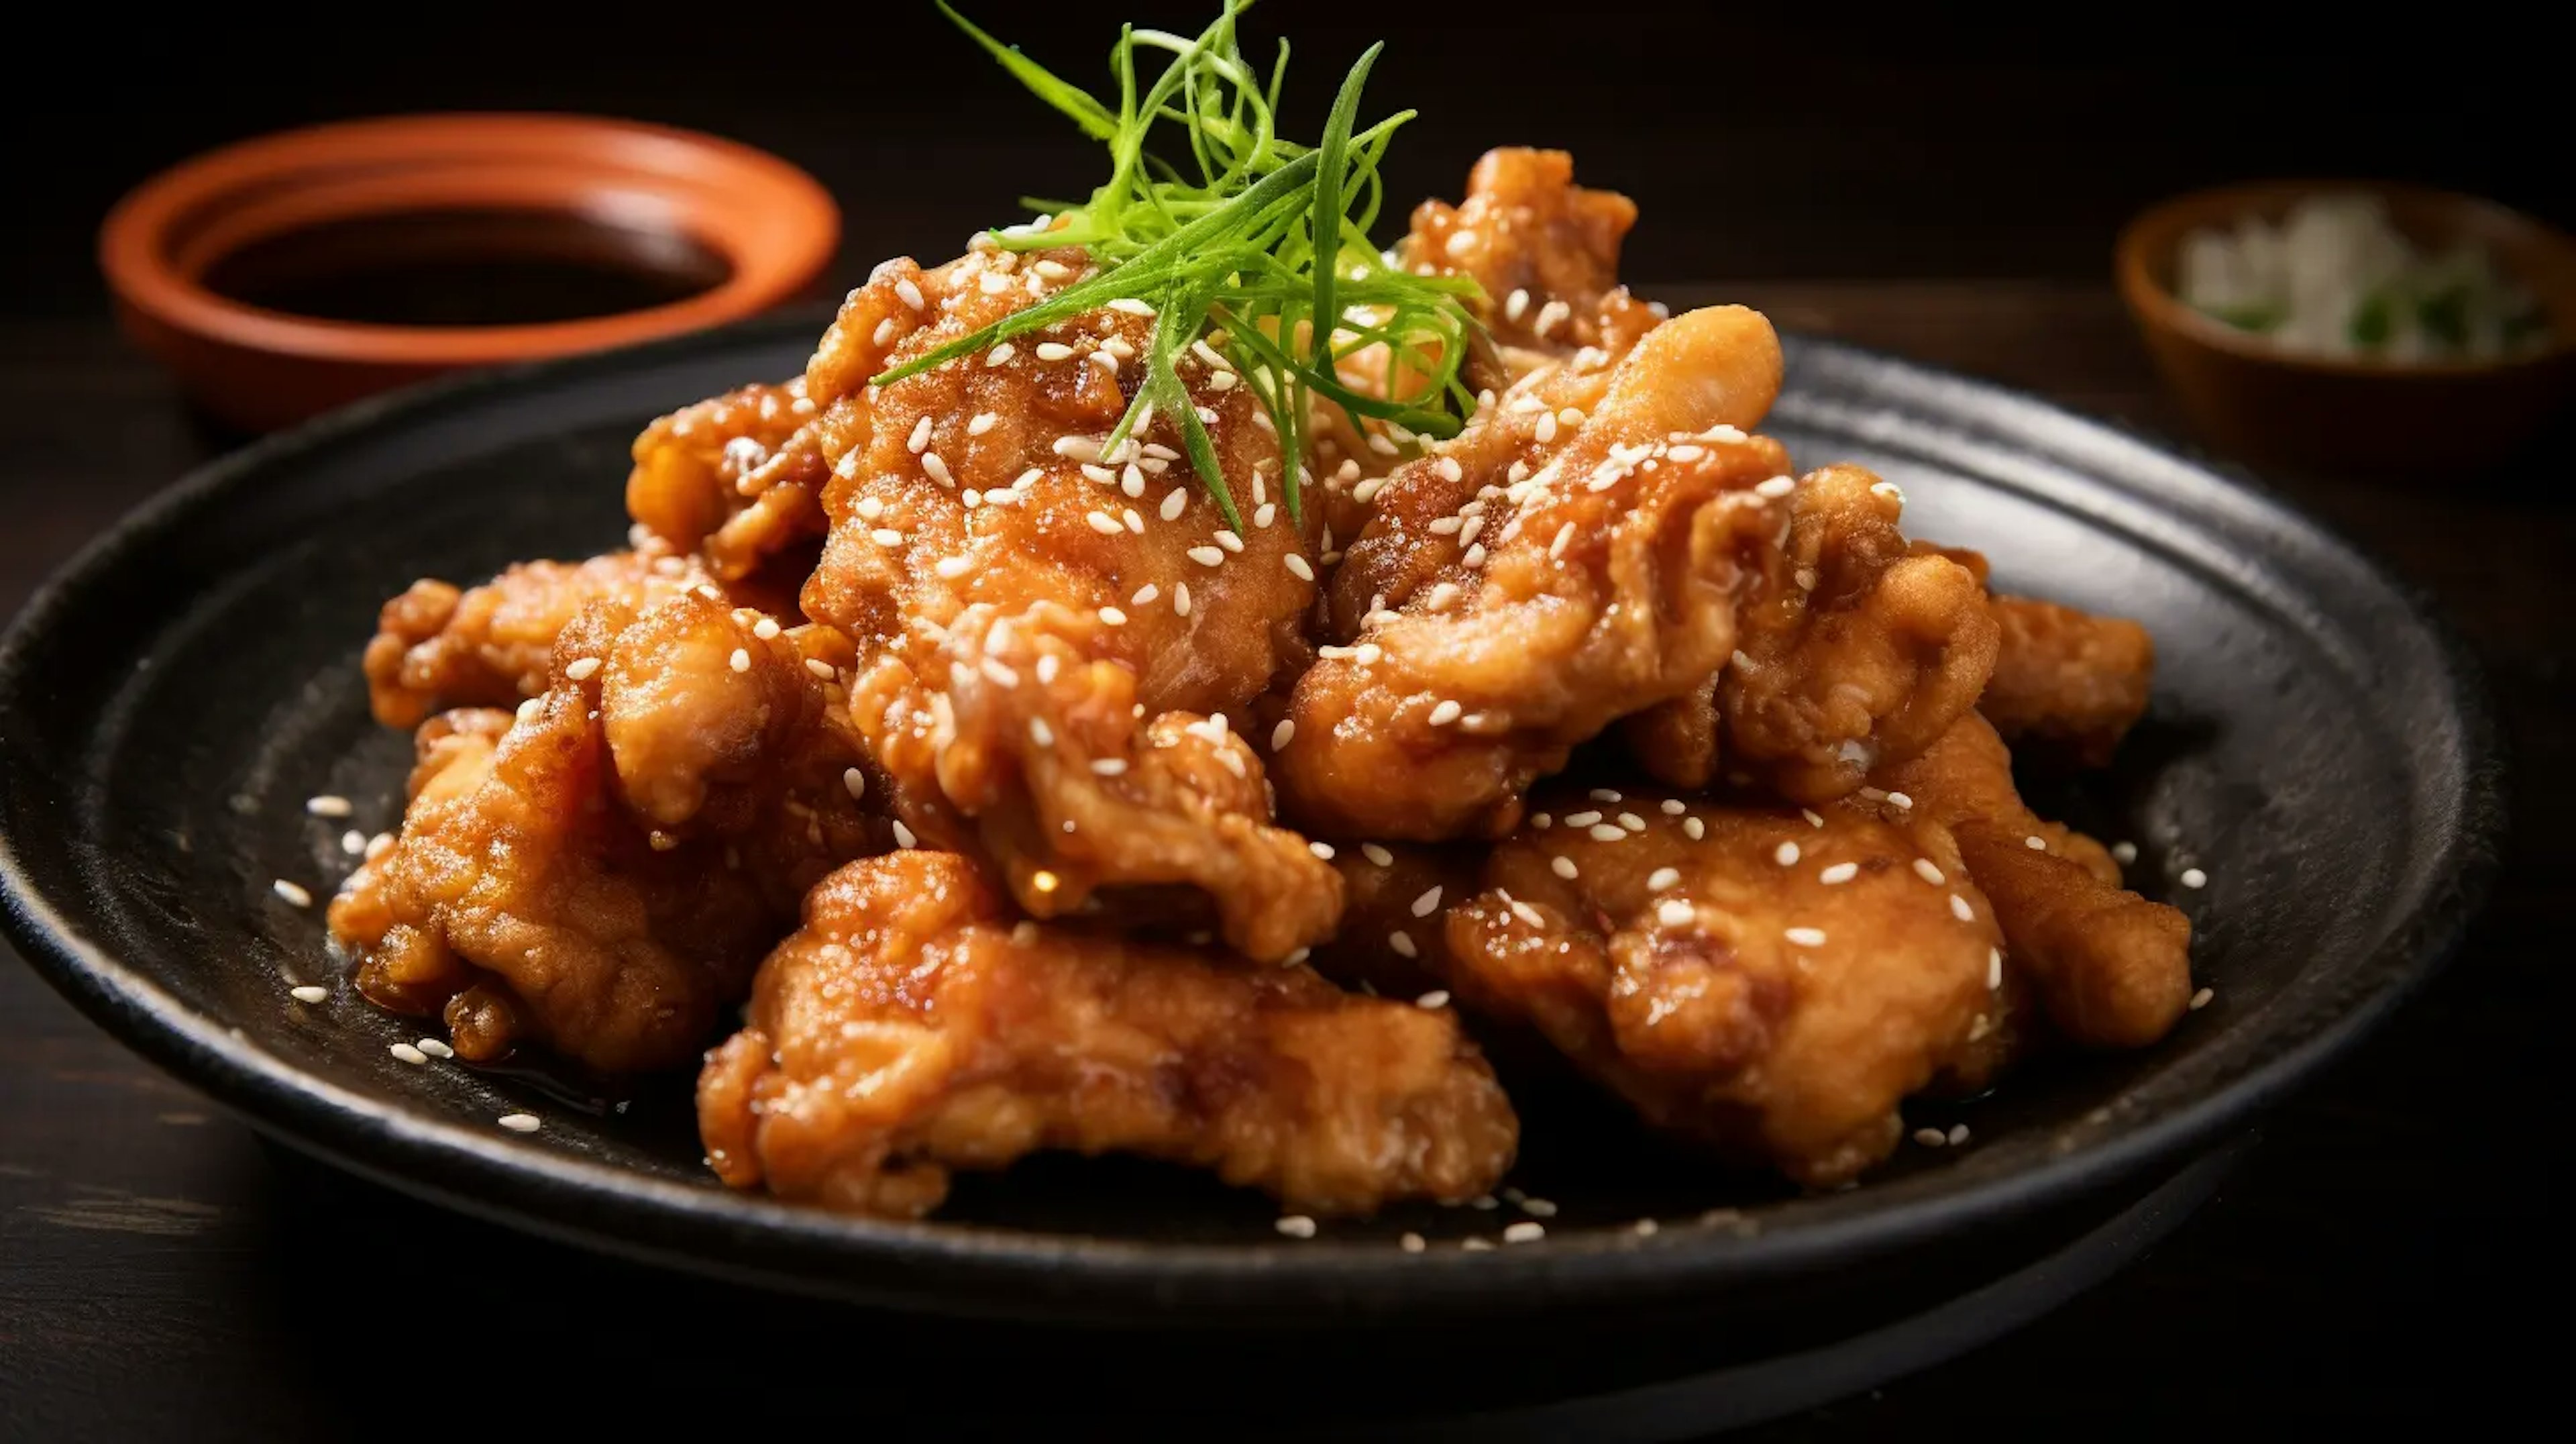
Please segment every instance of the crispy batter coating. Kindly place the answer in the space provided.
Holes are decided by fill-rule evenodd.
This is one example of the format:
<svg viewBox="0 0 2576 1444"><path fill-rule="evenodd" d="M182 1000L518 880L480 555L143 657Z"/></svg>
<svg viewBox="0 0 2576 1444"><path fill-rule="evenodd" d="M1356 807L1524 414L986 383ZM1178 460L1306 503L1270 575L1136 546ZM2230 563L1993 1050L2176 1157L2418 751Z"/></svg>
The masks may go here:
<svg viewBox="0 0 2576 1444"><path fill-rule="evenodd" d="M1597 803L1569 790L1542 793L1555 824L1524 830L1494 849L1480 893L1448 913L1446 958L1459 999L1469 1008L1533 1025L1585 1072L1629 1101L1648 1122L1816 1187L1844 1183L1891 1152L1902 1136L1901 1101L1932 1083L1995 1024L1998 932L1993 914L1938 832L1925 837L1840 808L1813 822L1797 813L1693 804L1676 817L1649 795Z"/></svg>
<svg viewBox="0 0 2576 1444"><path fill-rule="evenodd" d="M481 586L462 590L447 582L424 578L385 604L363 659L373 713L382 726L416 728L434 709L473 706L510 706L545 689L548 664L557 637L587 603L604 598L637 611L710 580L679 558L620 551L573 563L541 560L515 564Z"/></svg>
<svg viewBox="0 0 2576 1444"><path fill-rule="evenodd" d="M2000 646L1993 676L1978 705L2006 740L2084 768L2107 766L2119 743L2147 708L2155 663L2153 639L2139 624L2033 599L1999 595L1991 598L1990 611L1999 626Z"/></svg>
<svg viewBox="0 0 2576 1444"><path fill-rule="evenodd" d="M727 1182L854 1212L917 1217L942 1201L953 1169L996 1169L1039 1149L1137 1153L1210 1169L1230 1184L1260 1187L1301 1212L1357 1214L1398 1198L1471 1198L1498 1183L1514 1157L1518 1123L1490 1072L1448 1012L1343 994L1302 967L1274 967L1054 925L1007 922L1002 899L957 855L909 852L848 866L808 897L804 923L762 966L745 1029L709 1056L699 1084L699 1121L711 1164Z"/></svg>
<svg viewBox="0 0 2576 1444"><path fill-rule="evenodd" d="M1735 605L1778 524L1757 487L1787 465L1779 445L1740 431L1767 410L1781 374L1776 337L1758 314L1728 306L1692 313L1655 330L1614 370L1551 369L1482 411L1462 435L1388 477L1373 520L1334 579L1329 628L1348 645L1328 648L1294 689L1291 739L1275 758L1287 816L1326 835L1419 839L1507 833L1519 816L1521 791L1618 718L1681 694L1717 670L1735 643Z"/></svg>
<svg viewBox="0 0 2576 1444"><path fill-rule="evenodd" d="M1308 651L1300 630L1315 591L1306 540L1281 507L1279 446L1247 388L1193 354L1181 365L1246 526L1231 530L1182 455L1175 422L1160 416L1110 459L1100 447L1128 403L1152 321L1125 310L1103 309L879 389L869 376L1002 317L1082 274L1078 249L1022 258L982 249L933 272L895 261L850 297L807 372L824 450L835 469L825 500L833 530L804 598L809 614L840 627L860 648L852 715L896 780L897 806L917 833L988 859L1021 905L1042 918L1081 910L1101 887L1185 886L1215 901L1233 946L1269 960L1326 936L1340 905L1335 875L1292 834L1273 827L1258 755L1220 732ZM1187 745L1192 727L1209 733L1204 749Z"/></svg>
<svg viewBox="0 0 2576 1444"><path fill-rule="evenodd" d="M800 541L818 540L826 529L819 496L829 471L810 423L817 413L800 376L781 385L755 384L692 405L655 420L635 441L626 498L631 517L673 552L697 554L711 573L725 580L739 580Z"/></svg>
<svg viewBox="0 0 2576 1444"><path fill-rule="evenodd" d="M1502 347L1515 379L1545 358L1592 346L1621 356L1662 319L1617 281L1620 246L1638 216L1635 203L1623 194L1574 186L1572 157L1561 151L1508 147L1487 151L1470 174L1466 198L1455 207L1434 198L1416 207L1402 256L1406 261L1465 273L1479 282L1478 318Z"/></svg>
<svg viewBox="0 0 2576 1444"><path fill-rule="evenodd" d="M1792 801L1820 805L1860 787L1872 769L1902 762L1929 746L1976 702L1994 667L1998 632L1975 574L1946 556L1910 547L1897 528L1903 501L1896 489L1858 466L1828 466L1804 477L1792 497L1788 540L1770 554L1742 614L1740 647L1719 679L1719 709L1726 720L1727 768L1747 771Z"/></svg>
<svg viewBox="0 0 2576 1444"><path fill-rule="evenodd" d="M1919 757L1875 775L1877 785L1911 800L1910 810L1873 805L1906 815L1919 828L1939 827L1952 833L1969 874L1992 901L2012 968L2027 974L2055 1032L2081 1045L2105 1048L2139 1048L2159 1040L2180 1019L2191 993L2188 919L2179 911L2120 889L2118 869L2098 842L2033 815L2014 789L2007 750L1989 721L1971 712Z"/></svg>
<svg viewBox="0 0 2576 1444"><path fill-rule="evenodd" d="M792 919L802 890L841 861L891 845L882 821L865 817L844 778L861 753L789 634L763 636L727 606L689 592L636 616L611 600L595 601L559 638L550 686L518 711L453 713L422 728L411 803L395 846L351 876L329 911L333 938L357 957L359 988L380 1005L411 1014L444 1010L461 1054L482 1061L529 1040L604 1071L672 1067L702 1045L720 1005L740 996L760 955Z"/></svg>

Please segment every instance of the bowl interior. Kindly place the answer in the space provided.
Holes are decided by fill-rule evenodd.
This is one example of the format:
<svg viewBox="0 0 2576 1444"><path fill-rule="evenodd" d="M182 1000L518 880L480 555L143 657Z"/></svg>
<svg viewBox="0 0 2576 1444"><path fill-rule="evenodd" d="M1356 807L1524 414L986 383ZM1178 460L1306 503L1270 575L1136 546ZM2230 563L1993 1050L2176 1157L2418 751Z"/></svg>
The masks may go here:
<svg viewBox="0 0 2576 1444"><path fill-rule="evenodd" d="M421 574L476 580L515 558L584 555L620 544L626 444L656 411L801 365L815 323L801 321L453 386L426 401L363 410L259 448L157 503L28 611L0 660L0 857L13 929L67 991L129 1040L280 1132L402 1184L554 1230L881 1299L956 1308L980 1288L1026 1310L1117 1294L1235 1308L1366 1305L1391 1311L1704 1288L1803 1259L1843 1261L2171 1154L2236 1118L2378 1013L2454 925L2489 826L2485 724L2443 641L2373 568L2293 515L2204 469L2033 401L1826 343L1793 341L1789 384L1771 427L1806 465L1855 459L1904 485L1913 534L1987 549L2002 587L2144 620L2160 641L2154 712L2114 771L2046 802L2093 831L2139 845L2131 882L2193 915L2196 970L2216 996L2159 1049L2034 1067L1983 1101L1920 1111L1920 1121L1971 1125L1969 1147L1907 1150L1858 1190L1801 1198L1657 1145L1588 1095L1529 1089L1521 1187L1560 1204L1546 1245L1491 1254L1399 1255L1395 1235L1491 1236L1508 1215L1421 1207L1284 1242L1266 1202L1174 1169L1057 1159L966 1182L940 1221L907 1226L841 1219L724 1191L702 1167L683 1077L612 1093L536 1070L406 1065L387 1049L433 1029L368 1008L346 988L315 908L281 900L277 878L325 898L355 863L344 838L396 825L409 744L370 723L357 662L379 601ZM535 1136L504 1134L493 1120L523 1110L546 1120ZM312 817L307 798L346 796L353 818ZM318 1007L288 998L304 982L332 989Z"/></svg>

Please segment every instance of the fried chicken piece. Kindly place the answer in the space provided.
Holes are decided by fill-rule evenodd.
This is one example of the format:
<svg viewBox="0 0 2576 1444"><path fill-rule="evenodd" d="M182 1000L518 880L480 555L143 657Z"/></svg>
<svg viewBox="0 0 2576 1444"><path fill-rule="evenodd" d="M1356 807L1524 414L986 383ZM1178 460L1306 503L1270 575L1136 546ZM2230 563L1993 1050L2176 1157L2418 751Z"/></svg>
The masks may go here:
<svg viewBox="0 0 2576 1444"><path fill-rule="evenodd" d="M1976 702L1994 668L1999 634L1975 574L1952 559L1908 545L1898 528L1902 494L1861 467L1823 467L1800 481L1791 499L1788 541L1770 554L1742 614L1739 648L1717 682L1731 771L1742 769L1792 801L1820 805L1851 793L1876 768L1902 763L1928 747Z"/></svg>
<svg viewBox="0 0 2576 1444"><path fill-rule="evenodd" d="M1910 809L1859 797L1918 826L1950 831L1970 876L1992 901L2012 968L2027 974L2055 1032L2083 1046L2133 1049L2154 1043L2179 1021L2192 990L2189 971L2190 923L2180 911L2120 889L2118 867L2094 840L2032 814L2014 788L2006 746L1986 718L1971 712L1920 756L1874 775L1879 788L1908 798Z"/></svg>
<svg viewBox="0 0 2576 1444"><path fill-rule="evenodd" d="M1716 671L1735 644L1735 606L1779 525L1760 487L1787 465L1778 443L1744 434L1776 394L1781 362L1774 334L1759 314L1728 306L1692 313L1654 331L1612 371L1551 368L1482 411L1461 435L1390 475L1373 521L1334 579L1327 629L1348 644L1327 648L1294 689L1291 740L1275 757L1286 815L1323 835L1422 840L1507 833L1519 817L1521 791L1617 718L1682 694Z"/></svg>
<svg viewBox="0 0 2576 1444"><path fill-rule="evenodd" d="M1992 913L1957 861L1938 832L1926 837L1838 808L1813 823L1799 813L1690 804L1677 816L1651 796L1597 803L1551 791L1553 827L1525 829L1494 849L1479 893L1447 914L1450 983L1466 1008L1535 1027L1583 1071L1636 1107L1647 1122L1819 1188L1847 1182L1891 1152L1902 1137L1901 1101L1943 1076L1995 1022L1999 937Z"/></svg>
<svg viewBox="0 0 2576 1444"><path fill-rule="evenodd" d="M1309 964L1333 983L1393 998L1417 998L1448 986L1444 980L1452 971L1447 961L1443 909L1474 893L1487 850L1478 845L1369 844L1336 844L1334 862L1343 879L1345 907L1333 938L1315 949Z"/></svg>
<svg viewBox="0 0 2576 1444"><path fill-rule="evenodd" d="M609 599L634 612L708 582L708 577L678 557L620 551L573 563L542 560L514 564L483 585L462 590L444 581L423 578L382 606L378 631L362 656L373 714L382 726L416 728L434 709L512 705L544 690L549 660L558 635L592 600Z"/></svg>
<svg viewBox="0 0 2576 1444"><path fill-rule="evenodd" d="M1269 961L1326 936L1340 905L1336 876L1293 834L1275 827L1258 754L1225 735L1279 676L1311 654L1301 630L1315 591L1306 538L1281 507L1279 446L1249 391L1192 355L1182 365L1245 528L1232 530L1182 454L1174 421L1161 416L1107 459L1101 445L1127 406L1151 319L1105 308L878 389L867 378L1009 314L1079 275L1086 262L1074 248L1025 258L980 248L934 272L897 260L852 295L808 368L810 394L825 408L817 430L835 473L824 500L834 528L804 596L808 613L843 630L860 648L852 715L896 781L895 804L917 834L987 859L1024 909L1045 918L1082 910L1101 888L1182 887L1214 902L1232 946Z"/></svg>
<svg viewBox="0 0 2576 1444"><path fill-rule="evenodd" d="M957 855L908 852L843 867L807 898L804 924L762 965L745 1029L709 1055L698 1089L700 1127L710 1162L725 1182L853 1212L918 1217L943 1200L953 1169L996 1169L1039 1149L1135 1153L1211 1169L1230 1184L1261 1187L1300 1212L1362 1214L1397 1198L1473 1198L1501 1180L1515 1153L1518 1124L1502 1091L1449 1012L1343 994L1301 966L1273 967L1055 925L1008 922L1004 901Z"/></svg>
<svg viewBox="0 0 2576 1444"><path fill-rule="evenodd" d="M2155 663L2153 640L2140 624L2033 599L1996 595L1988 607L1999 627L2000 643L1994 673L1977 705L2007 741L2081 767L2106 767L2122 738L2147 708Z"/></svg>
<svg viewBox="0 0 2576 1444"><path fill-rule="evenodd" d="M829 470L810 423L818 412L800 376L780 385L755 384L697 403L657 419L636 438L626 496L629 513L640 526L674 552L697 554L714 577L739 581L800 541L820 540L826 528L819 498Z"/></svg>
<svg viewBox="0 0 2576 1444"><path fill-rule="evenodd" d="M1589 346L1621 357L1663 319L1650 305L1636 300L1618 280L1620 246L1638 216L1635 203L1623 194L1574 186L1572 157L1561 151L1508 147L1487 151L1470 173L1467 197L1455 207L1433 198L1415 209L1402 258L1473 276L1484 293L1476 302L1477 316L1501 347L1510 373L1499 381L1480 379L1475 384L1505 386L1546 359Z"/></svg>
<svg viewBox="0 0 2576 1444"><path fill-rule="evenodd" d="M559 637L549 687L518 710L451 713L421 729L410 805L394 847L353 874L328 913L333 938L357 958L359 989L382 1007L422 1015L444 1009L459 1052L480 1062L531 1040L606 1072L674 1066L701 1047L721 1005L741 996L760 955L792 921L802 890L842 861L892 845L882 821L864 816L848 782L861 755L793 638L693 592L635 614L613 599L595 600Z"/></svg>

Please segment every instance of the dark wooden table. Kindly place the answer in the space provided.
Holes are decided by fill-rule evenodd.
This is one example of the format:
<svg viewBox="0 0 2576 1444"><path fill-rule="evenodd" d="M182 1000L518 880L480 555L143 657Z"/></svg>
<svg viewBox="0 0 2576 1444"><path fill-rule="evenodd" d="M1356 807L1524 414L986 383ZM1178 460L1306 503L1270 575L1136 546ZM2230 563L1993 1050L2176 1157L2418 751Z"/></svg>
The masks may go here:
<svg viewBox="0 0 2576 1444"><path fill-rule="evenodd" d="M2564 467L2437 491L2294 484L2293 493L2434 593L2481 652L2518 756L2509 876L2453 966L2364 1051L2276 1117L2258 1154L2203 1212L2143 1262L2044 1322L1941 1368L1762 1431L1778 1439L1912 1438L2017 1425L2128 1434L2500 1416L2554 1394L2556 1284L2568 1259L2551 1184L2569 1160L2563 1089L2542 1048L2576 1006L2563 905L2570 897L2576 671L2576 513ZM285 1440L529 1420L510 1380L575 1409L603 1437L717 1410L756 1438L781 1381L706 1375L692 1355L693 1331L757 1332L764 1301L533 1242L283 1163L244 1126L129 1055L60 1003L28 969L0 962L0 1438L227 1438ZM0 613L83 540L210 452L166 383L96 318L0 322ZM1830 332L1985 374L2153 428L2175 425L2111 296L2097 285L1989 282L1756 286L1735 290L1789 327ZM887 1389L856 1356L839 1382L806 1380L780 1407L862 1432L911 1404L935 1425L938 1391ZM1066 1400L1068 1429L1088 1421L1097 1401Z"/></svg>

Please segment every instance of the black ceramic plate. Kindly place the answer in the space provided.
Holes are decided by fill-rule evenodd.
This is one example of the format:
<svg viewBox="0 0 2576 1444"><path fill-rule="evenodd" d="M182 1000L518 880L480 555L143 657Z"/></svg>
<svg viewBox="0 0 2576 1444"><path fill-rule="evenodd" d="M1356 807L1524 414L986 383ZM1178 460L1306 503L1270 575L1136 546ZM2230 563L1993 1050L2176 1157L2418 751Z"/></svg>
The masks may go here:
<svg viewBox="0 0 2576 1444"><path fill-rule="evenodd" d="M1284 1240L1263 1201L1150 1165L1049 1159L966 1184L940 1220L908 1225L841 1218L722 1190L702 1169L681 1079L600 1101L539 1076L399 1063L387 1048L423 1031L355 1000L326 949L320 915L271 891L282 877L325 897L350 865L341 834L394 825L408 743L369 724L357 662L379 600L420 574L477 579L516 557L584 555L619 544L626 442L651 414L745 381L795 372L820 324L807 319L471 381L350 411L217 464L158 499L80 557L23 614L0 648L0 857L10 932L59 988L124 1041L292 1143L405 1190L554 1235L757 1281L907 1307L1040 1318L1390 1319L1592 1305L1626 1310L1874 1286L1948 1245L2021 1229L2200 1148L2358 1037L2455 938L2487 869L2496 820L2493 739L2461 657L2398 587L2335 539L2262 493L2171 453L2025 397L1833 344L1793 340L1788 385L1770 426L1806 464L1856 459L1906 487L1911 532L1986 549L2004 587L2144 620L2162 653L2154 712L2119 768L2074 804L2095 829L2140 846L2132 881L2194 916L2196 968L2216 996L2159 1049L2018 1076L1997 1096L1926 1120L1972 1126L1968 1146L1907 1153L1857 1190L1793 1198L1658 1147L1581 1098L1530 1097L1521 1186L1560 1205L1543 1242L1467 1253L1454 1240L1496 1233L1507 1215L1425 1207ZM352 821L308 817L304 799L329 792L356 800ZM545 1120L525 1137L494 1123L523 1110ZM1436 1240L1425 1255L1394 1247L1407 1228ZM288 999L305 982L332 988L322 1006Z"/></svg>

